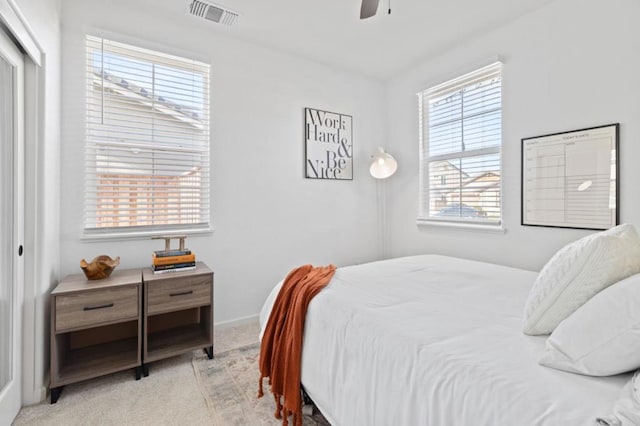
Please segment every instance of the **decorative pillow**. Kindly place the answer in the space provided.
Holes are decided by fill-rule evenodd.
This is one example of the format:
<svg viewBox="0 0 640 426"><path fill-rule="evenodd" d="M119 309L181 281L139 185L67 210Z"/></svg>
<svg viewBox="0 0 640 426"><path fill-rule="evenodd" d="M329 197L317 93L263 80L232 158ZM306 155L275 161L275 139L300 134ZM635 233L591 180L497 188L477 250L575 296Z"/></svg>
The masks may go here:
<svg viewBox="0 0 640 426"><path fill-rule="evenodd" d="M601 291L558 325L546 342L546 347L539 364L566 371L595 376L606 376L622 373L640 368L640 310L638 306L640 301L640 274L635 274Z"/></svg>
<svg viewBox="0 0 640 426"><path fill-rule="evenodd" d="M590 235L567 245L558 251L543 268L530 291L525 307L523 330L525 334L538 335L551 333L557 325L598 292L616 282L640 271L640 237L632 225L624 224L605 231Z"/></svg>

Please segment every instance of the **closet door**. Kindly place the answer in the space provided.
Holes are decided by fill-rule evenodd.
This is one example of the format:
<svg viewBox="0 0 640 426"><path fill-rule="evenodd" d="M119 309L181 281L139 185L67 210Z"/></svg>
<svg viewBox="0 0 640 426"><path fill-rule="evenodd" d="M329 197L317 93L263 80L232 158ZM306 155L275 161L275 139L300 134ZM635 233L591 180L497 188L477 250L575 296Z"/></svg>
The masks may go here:
<svg viewBox="0 0 640 426"><path fill-rule="evenodd" d="M22 315L24 274L23 259L24 211L24 64L23 55L0 27L0 424L11 424L21 407L21 381Z"/></svg>

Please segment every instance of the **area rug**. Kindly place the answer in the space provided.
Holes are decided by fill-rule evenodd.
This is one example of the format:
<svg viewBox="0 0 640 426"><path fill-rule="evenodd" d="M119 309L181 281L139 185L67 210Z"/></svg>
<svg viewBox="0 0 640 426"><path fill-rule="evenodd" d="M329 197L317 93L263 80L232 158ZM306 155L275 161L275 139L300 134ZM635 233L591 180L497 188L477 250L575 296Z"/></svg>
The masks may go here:
<svg viewBox="0 0 640 426"><path fill-rule="evenodd" d="M214 359L209 360L203 352L195 355L192 362L197 380L201 391L207 403L214 426L280 425L282 421L274 418L275 403L268 387L267 380L264 381L265 389L265 397L257 398L259 371L258 365L259 353L259 343L256 343L215 354ZM303 426L331 426L314 406L313 414L303 416Z"/></svg>

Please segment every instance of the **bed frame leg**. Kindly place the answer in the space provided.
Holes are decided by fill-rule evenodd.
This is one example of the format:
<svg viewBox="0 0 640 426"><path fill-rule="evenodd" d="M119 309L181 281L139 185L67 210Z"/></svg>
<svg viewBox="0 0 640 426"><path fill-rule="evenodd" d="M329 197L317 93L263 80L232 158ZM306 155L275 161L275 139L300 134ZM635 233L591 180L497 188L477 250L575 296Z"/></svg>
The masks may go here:
<svg viewBox="0 0 640 426"><path fill-rule="evenodd" d="M305 405L309 405L314 403L301 385L301 389L303 404Z"/></svg>

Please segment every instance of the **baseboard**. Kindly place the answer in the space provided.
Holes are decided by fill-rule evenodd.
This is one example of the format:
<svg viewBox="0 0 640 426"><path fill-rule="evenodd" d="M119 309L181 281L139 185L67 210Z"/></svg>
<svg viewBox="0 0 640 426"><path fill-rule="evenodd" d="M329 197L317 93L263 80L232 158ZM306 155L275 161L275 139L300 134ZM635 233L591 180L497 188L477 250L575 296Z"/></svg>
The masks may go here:
<svg viewBox="0 0 640 426"><path fill-rule="evenodd" d="M43 386L33 390L33 391L28 393L24 392L23 395L22 406L36 405L46 400L47 396L48 389L47 385L43 385Z"/></svg>
<svg viewBox="0 0 640 426"><path fill-rule="evenodd" d="M242 317L230 320L218 322L214 323L214 327L221 329L231 328L237 326L243 325L249 323L258 321L259 315L255 314L250 316Z"/></svg>

